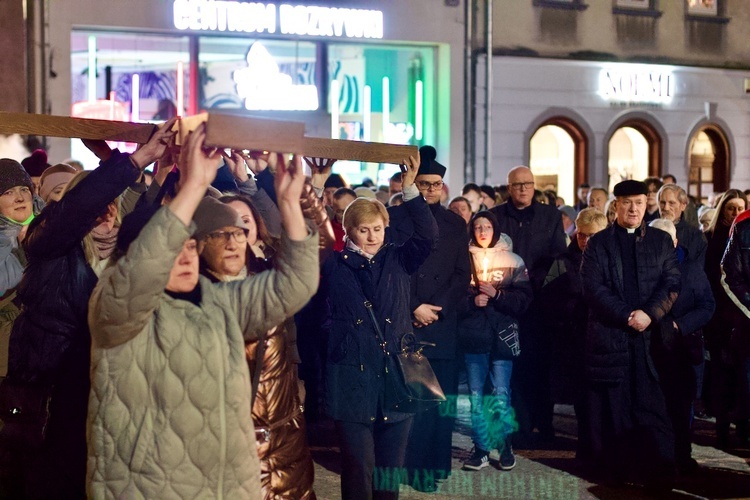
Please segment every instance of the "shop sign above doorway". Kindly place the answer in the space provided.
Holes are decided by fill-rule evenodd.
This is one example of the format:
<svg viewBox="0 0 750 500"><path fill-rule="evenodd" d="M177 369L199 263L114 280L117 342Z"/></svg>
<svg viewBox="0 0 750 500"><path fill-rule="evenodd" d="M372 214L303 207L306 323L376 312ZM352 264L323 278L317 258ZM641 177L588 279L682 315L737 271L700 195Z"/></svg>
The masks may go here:
<svg viewBox="0 0 750 500"><path fill-rule="evenodd" d="M278 6L270 3L215 0L173 0L173 20L175 28L181 30L262 33L319 37L383 39L383 11L373 10L282 4Z"/></svg>
<svg viewBox="0 0 750 500"><path fill-rule="evenodd" d="M674 77L671 70L666 67L643 65L622 64L609 66L602 68L599 75L599 96L608 101L622 103L641 103L664 104L671 102L674 92Z"/></svg>

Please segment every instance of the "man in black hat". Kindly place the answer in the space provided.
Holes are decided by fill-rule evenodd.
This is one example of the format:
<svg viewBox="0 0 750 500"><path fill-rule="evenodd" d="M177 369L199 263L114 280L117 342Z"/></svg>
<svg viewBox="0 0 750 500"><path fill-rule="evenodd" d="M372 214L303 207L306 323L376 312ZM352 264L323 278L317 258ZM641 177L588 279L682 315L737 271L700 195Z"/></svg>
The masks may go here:
<svg viewBox="0 0 750 500"><path fill-rule="evenodd" d="M411 278L411 305L413 313L413 322L418 340L434 343L435 347L427 347L424 351L449 401L443 409L437 408L416 415L412 428L407 454L406 465L409 472L409 483L418 490L431 491L436 488L435 481L449 476L451 468L451 443L458 383L457 378L458 364L456 356L457 307L468 289L470 273L466 225L463 219L439 204L446 167L435 160L436 152L432 146L420 147L421 162L415 183L431 209L439 230L439 240L428 258ZM412 232L411 219L403 215L403 206L389 207L392 236L396 243L404 241Z"/></svg>
<svg viewBox="0 0 750 500"><path fill-rule="evenodd" d="M647 226L643 221L647 205L648 188L645 183L627 179L615 186L617 219L613 225L591 237L584 252L581 270L584 296L590 306L584 357L588 387L588 403L590 414L590 437L595 461L608 479L616 481L635 480L658 490L670 490L674 475L674 437L651 354L651 341L658 336L657 325L670 310L679 292L680 274L672 240L667 233Z"/></svg>

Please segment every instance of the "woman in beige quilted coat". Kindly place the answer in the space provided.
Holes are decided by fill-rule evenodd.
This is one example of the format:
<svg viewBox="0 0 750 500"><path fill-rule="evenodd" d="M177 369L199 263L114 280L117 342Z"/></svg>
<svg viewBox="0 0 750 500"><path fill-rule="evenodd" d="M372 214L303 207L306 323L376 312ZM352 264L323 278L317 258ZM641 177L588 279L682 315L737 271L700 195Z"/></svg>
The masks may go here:
<svg viewBox="0 0 750 500"><path fill-rule="evenodd" d="M191 134L183 148L181 189L171 203L155 213L115 265L104 272L91 298L89 320L92 336L92 386L89 405L88 462L89 495L94 498L261 498L260 472L252 420L248 419L251 392L244 344L295 313L312 295L318 284L317 236L309 234L298 202L304 181L298 158L288 167L282 162L277 166L276 183L279 208L285 229L274 268L238 282L214 283L198 275L198 253L191 220L204 192L217 173L218 155L204 153L205 128L201 126ZM121 233L130 234L125 220Z"/></svg>

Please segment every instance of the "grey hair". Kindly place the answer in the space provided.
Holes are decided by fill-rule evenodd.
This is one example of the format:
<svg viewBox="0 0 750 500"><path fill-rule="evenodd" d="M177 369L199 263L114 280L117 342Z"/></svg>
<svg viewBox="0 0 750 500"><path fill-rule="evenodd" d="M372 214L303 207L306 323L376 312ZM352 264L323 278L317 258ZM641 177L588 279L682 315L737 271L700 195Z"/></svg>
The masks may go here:
<svg viewBox="0 0 750 500"><path fill-rule="evenodd" d="M675 184L664 184L659 190L657 194L657 201L661 198L662 193L667 191L671 191L676 195L679 202L684 204L688 204L688 198L687 194L684 189L679 186Z"/></svg>
<svg viewBox="0 0 750 500"><path fill-rule="evenodd" d="M677 242L677 235L675 226L672 221L663 218L659 218L650 222L649 226L666 232L671 235L673 242Z"/></svg>

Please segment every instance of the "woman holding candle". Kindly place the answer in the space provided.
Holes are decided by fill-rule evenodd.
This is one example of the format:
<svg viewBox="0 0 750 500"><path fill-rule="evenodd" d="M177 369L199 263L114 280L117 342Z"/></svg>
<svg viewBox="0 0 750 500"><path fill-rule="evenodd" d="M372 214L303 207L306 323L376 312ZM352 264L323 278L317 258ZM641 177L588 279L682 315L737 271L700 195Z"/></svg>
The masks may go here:
<svg viewBox="0 0 750 500"><path fill-rule="evenodd" d="M517 428L513 411L510 405L510 381L513 363L512 359L506 359L493 346L500 331L511 327L525 311L532 299L532 289L523 259L512 251L512 243L509 237L499 231L496 216L488 211L481 211L473 216L469 225L471 232L470 250L472 269L472 281L468 296L468 311L460 321L459 337L464 353L470 392L473 451L472 456L462 465L465 470L479 470L489 465L489 451L496 448L500 453L500 469L509 470L516 466L509 435ZM488 374L492 385L492 395L485 397L484 387Z"/></svg>

